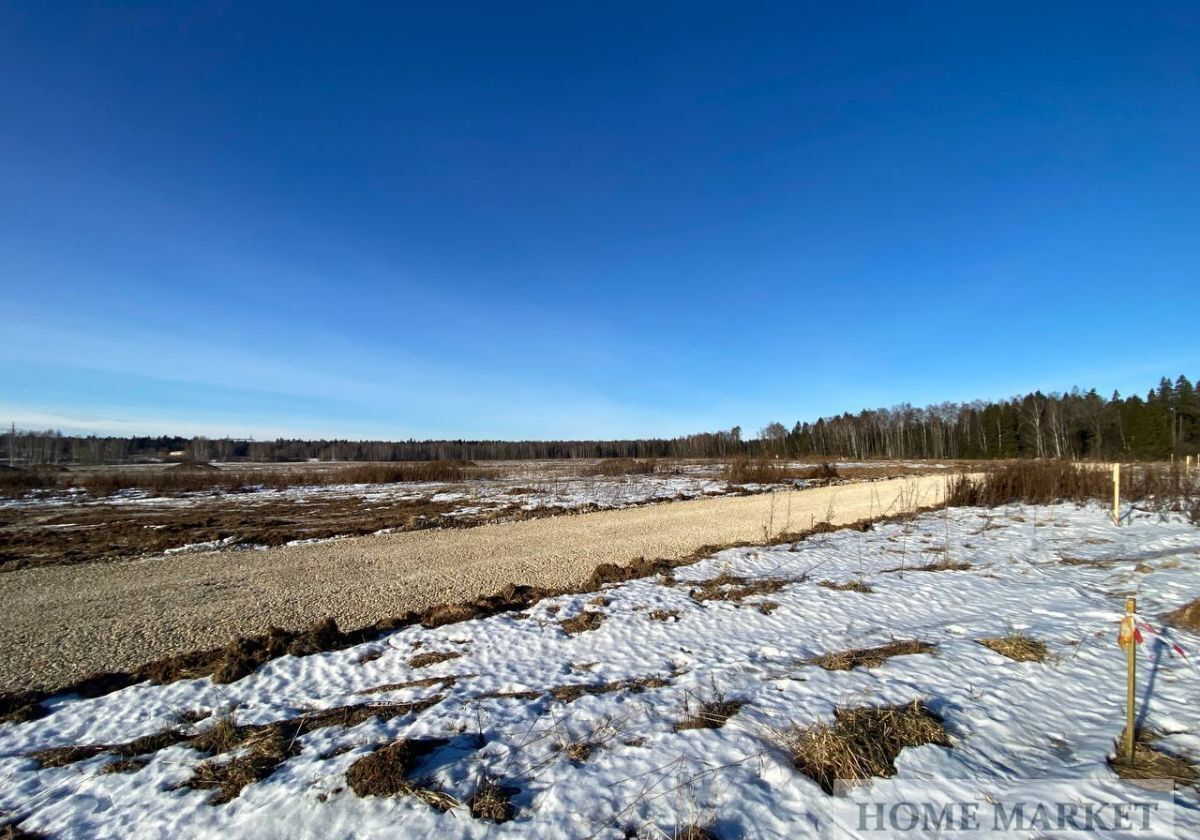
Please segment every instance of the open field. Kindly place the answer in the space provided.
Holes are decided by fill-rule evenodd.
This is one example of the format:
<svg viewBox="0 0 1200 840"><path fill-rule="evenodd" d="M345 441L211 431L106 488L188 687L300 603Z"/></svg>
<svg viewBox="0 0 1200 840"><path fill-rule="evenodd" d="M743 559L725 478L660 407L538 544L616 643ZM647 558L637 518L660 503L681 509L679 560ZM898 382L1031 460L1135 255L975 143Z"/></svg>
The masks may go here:
<svg viewBox="0 0 1200 840"><path fill-rule="evenodd" d="M0 809L23 828L65 836L379 836L609 838L750 837L845 837L886 776L912 783L934 801L983 801L1005 780L1050 779L1072 801L1126 796L1110 758L1123 723L1124 671L1115 636L1125 594L1137 594L1142 615L1195 657L1200 649L1200 622L1171 627L1165 617L1198 595L1200 531L1181 514L1133 508L1118 528L1099 504L1018 505L943 510L871 528L814 535L793 543L723 550L663 574L542 600L523 611L432 627L410 626L345 650L277 659L229 685L206 679L134 686L94 699L59 698L43 719L0 726ZM366 598L373 583L383 604L403 595L418 567L445 586L483 587L495 570L562 584L590 571L577 556L609 545L616 534L635 537L640 553L683 551L695 541L763 540L770 495L691 502L457 531L421 532L239 554L224 552L182 558L23 570L2 579L31 581L21 613L68 584L111 587L108 622L89 612L98 590L58 608L79 612L93 644L123 624L139 574L154 598L176 598L154 567L238 585L212 591L244 603L283 584L298 597L321 581L346 580ZM1195 761L1200 755L1200 673L1150 637L1143 649L1139 759L1176 778L1174 826L1138 834L1163 839L1200 833ZM838 521L879 514L879 493L908 484L936 493L936 478L792 492L792 528L835 498ZM468 573L460 576L428 552L451 546ZM872 780L842 796L828 795L834 777ZM264 559L275 573L234 572L248 557ZM496 566L521 554L528 565Z"/></svg>
<svg viewBox="0 0 1200 840"><path fill-rule="evenodd" d="M581 585L601 563L626 564L637 559L682 558L705 546L760 541L827 521L839 525L939 503L947 481L939 475L742 496L696 500L470 528L415 531L255 550L195 551L100 563L30 567L0 575L0 591L7 617L0 629L0 691L63 684L97 671L129 669L163 656L221 644L233 636L262 632L272 625L299 629L330 615L350 629L384 618L495 593L512 583L559 589Z"/></svg>
<svg viewBox="0 0 1200 840"><path fill-rule="evenodd" d="M15 497L0 501L0 573L30 566L81 563L155 555L163 552L220 547L262 548L302 541L434 528L448 528L691 499L911 474L946 474L948 464L911 462L844 462L832 465L833 479L824 465L792 462L738 463L627 460L458 463L148 465L137 467L84 468L36 475L50 486L30 491L15 483Z"/></svg>

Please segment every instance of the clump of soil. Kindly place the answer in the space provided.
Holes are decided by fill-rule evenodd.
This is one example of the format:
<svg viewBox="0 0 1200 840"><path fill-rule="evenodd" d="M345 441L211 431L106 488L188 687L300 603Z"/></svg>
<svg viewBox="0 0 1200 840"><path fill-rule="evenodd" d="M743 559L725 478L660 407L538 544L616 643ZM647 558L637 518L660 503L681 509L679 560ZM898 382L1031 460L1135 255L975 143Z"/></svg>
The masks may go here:
<svg viewBox="0 0 1200 840"><path fill-rule="evenodd" d="M1196 633L1200 633L1200 597L1167 614L1164 618L1166 623L1175 628L1186 630Z"/></svg>
<svg viewBox="0 0 1200 840"><path fill-rule="evenodd" d="M853 581L841 583L837 583L829 580L823 580L818 583L819 586L836 591L852 591L867 594L873 593L873 589L867 584L860 581Z"/></svg>
<svg viewBox="0 0 1200 840"><path fill-rule="evenodd" d="M410 659L408 664L413 668L421 668L442 662L460 658L463 654L456 652L430 652L416 655Z"/></svg>
<svg viewBox="0 0 1200 840"><path fill-rule="evenodd" d="M895 760L903 748L931 744L951 746L940 719L919 700L906 705L836 709L834 724L820 723L801 728L795 727L778 733L778 741L788 752L796 769L815 780L827 794L832 794L837 780L860 780L872 777L892 777L895 773Z"/></svg>
<svg viewBox="0 0 1200 840"><path fill-rule="evenodd" d="M1047 648L1044 642L1033 639L1019 632L1011 632L1002 637L988 637L980 639L979 643L990 649L1015 661L1025 662L1029 661L1040 662L1045 660L1048 654Z"/></svg>
<svg viewBox="0 0 1200 840"><path fill-rule="evenodd" d="M573 635L597 629L607 619L607 615L600 612L586 611L572 618L559 622L564 631L569 635Z"/></svg>
<svg viewBox="0 0 1200 840"><path fill-rule="evenodd" d="M824 654L809 660L808 664L818 665L826 670L846 671L859 667L875 668L881 665L892 657L917 654L932 654L937 646L915 640L902 640L875 647L849 650Z"/></svg>

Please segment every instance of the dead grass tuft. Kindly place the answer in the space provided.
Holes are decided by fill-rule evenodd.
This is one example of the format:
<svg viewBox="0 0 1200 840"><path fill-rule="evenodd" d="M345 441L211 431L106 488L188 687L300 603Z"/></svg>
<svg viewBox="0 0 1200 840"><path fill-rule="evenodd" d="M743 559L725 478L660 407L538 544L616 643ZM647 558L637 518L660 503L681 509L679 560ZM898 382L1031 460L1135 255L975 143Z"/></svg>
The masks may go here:
<svg viewBox="0 0 1200 840"><path fill-rule="evenodd" d="M270 729L253 738L245 740L239 747L245 749L247 753L224 760L209 760L197 766L192 777L183 785L190 788L216 791L207 799L210 805L220 805L236 799L246 786L270 776L279 765L301 752L294 738L288 739L280 729Z"/></svg>
<svg viewBox="0 0 1200 840"><path fill-rule="evenodd" d="M895 772L894 762L903 748L931 744L951 746L940 719L919 700L905 705L874 707L842 708L836 710L834 724L819 723L804 727L794 727L777 733L778 743L788 752L796 769L815 780L827 794L832 794L837 780L861 780L873 777L892 777Z"/></svg>
<svg viewBox="0 0 1200 840"><path fill-rule="evenodd" d="M1044 642L1033 639L1022 633L1013 631L1002 637L988 637L980 639L979 643L990 649L1015 661L1024 662L1030 661L1039 662L1044 661L1049 653Z"/></svg>
<svg viewBox="0 0 1200 840"><path fill-rule="evenodd" d="M576 741L567 744L561 747L561 751L571 762L581 763L587 760L595 749L595 745L587 741Z"/></svg>
<svg viewBox="0 0 1200 840"><path fill-rule="evenodd" d="M1169 754L1156 749L1153 744L1159 737L1157 733L1139 730L1136 735L1133 761L1123 757L1123 744L1119 742L1115 745L1115 755L1109 759L1109 765L1123 780L1159 780L1166 779L1180 785L1200 786L1200 770L1196 763L1179 756Z"/></svg>
<svg viewBox="0 0 1200 840"><path fill-rule="evenodd" d="M458 677L473 676L463 674L438 677L431 677L411 680L380 685L359 691L358 694L375 694L420 687L426 687L436 685L442 688L447 688L456 684Z"/></svg>
<svg viewBox="0 0 1200 840"><path fill-rule="evenodd" d="M690 595L695 601L702 602L712 600L720 600L738 602L749 596L770 594L776 593L793 581L784 579L772 578L753 579L739 577L724 572L715 578L701 582L699 588L691 590Z"/></svg>
<svg viewBox="0 0 1200 840"><path fill-rule="evenodd" d="M18 824L11 823L0 826L0 840L43 840L47 836L39 832L21 828Z"/></svg>
<svg viewBox="0 0 1200 840"><path fill-rule="evenodd" d="M408 663L411 668L421 668L442 662L460 658L463 654L456 652L446 651L448 652L431 652L419 654L411 658Z"/></svg>
<svg viewBox="0 0 1200 840"><path fill-rule="evenodd" d="M506 822L514 816L515 809L511 803L511 791L503 787L497 782L486 777L468 803L471 815L478 819L482 819L497 823Z"/></svg>
<svg viewBox="0 0 1200 840"><path fill-rule="evenodd" d="M853 581L841 583L837 583L829 580L821 580L818 585L825 588L838 591L852 591L867 594L873 593L873 589L867 584L860 581Z"/></svg>
<svg viewBox="0 0 1200 840"><path fill-rule="evenodd" d="M555 699L562 702L569 703L584 696L596 695L610 693L622 690L628 690L636 694L652 688L659 688L668 685L670 681L657 677L640 677L640 678L599 683L587 684L571 684L552 688L548 691Z"/></svg>
<svg viewBox="0 0 1200 840"><path fill-rule="evenodd" d="M779 607L779 603L772 601L764 601L758 604L758 608L761 613L765 615L770 615Z"/></svg>
<svg viewBox="0 0 1200 840"><path fill-rule="evenodd" d="M360 797L375 796L416 795L436 807L447 804L446 800L454 801L448 796L421 787L408 778L421 757L425 756L449 742L444 739L410 739L397 741L380 748L357 760L346 771L347 784ZM426 795L420 795L423 789Z"/></svg>
<svg viewBox="0 0 1200 840"><path fill-rule="evenodd" d="M680 616L681 611L676 609L669 610L661 609L656 609L648 613L649 618L654 621L667 622L676 619Z"/></svg>
<svg viewBox="0 0 1200 840"><path fill-rule="evenodd" d="M824 654L809 660L808 664L818 665L826 670L846 671L859 667L873 668L881 665L892 657L920 654L930 654L935 652L937 646L915 640L902 640L875 647L849 650Z"/></svg>
<svg viewBox="0 0 1200 840"><path fill-rule="evenodd" d="M573 635L597 629L608 618L605 613L589 611L585 611L574 617L559 622L564 631L569 635Z"/></svg>
<svg viewBox="0 0 1200 840"><path fill-rule="evenodd" d="M744 701L727 699L725 695L714 687L712 699L703 699L687 695L684 700L684 719L676 723L673 728L677 732L696 729L714 729L723 727L729 718L737 714L744 705Z"/></svg>
<svg viewBox="0 0 1200 840"><path fill-rule="evenodd" d="M1164 616L1165 623L1173 627L1200 634L1200 597L1196 599Z"/></svg>
<svg viewBox="0 0 1200 840"><path fill-rule="evenodd" d="M678 829L675 833L674 840L718 840L717 836L710 829L711 826L703 826L693 823Z"/></svg>
<svg viewBox="0 0 1200 840"><path fill-rule="evenodd" d="M149 759L144 758L122 758L105 764L100 770L101 774L130 773L137 772L144 768L149 763Z"/></svg>

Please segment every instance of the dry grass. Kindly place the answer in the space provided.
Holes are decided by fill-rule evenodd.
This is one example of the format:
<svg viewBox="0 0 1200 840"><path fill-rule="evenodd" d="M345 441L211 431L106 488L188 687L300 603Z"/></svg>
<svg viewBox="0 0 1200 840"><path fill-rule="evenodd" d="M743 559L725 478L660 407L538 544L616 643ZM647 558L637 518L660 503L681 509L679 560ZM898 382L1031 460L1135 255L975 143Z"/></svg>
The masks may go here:
<svg viewBox="0 0 1200 840"><path fill-rule="evenodd" d="M123 758L105 764L100 770L101 774L131 773L139 771L149 764L149 759L145 758Z"/></svg>
<svg viewBox="0 0 1200 840"><path fill-rule="evenodd" d="M837 780L861 780L873 777L891 777L896 772L894 763L902 748L930 744L951 745L939 718L918 700L906 705L875 707L841 708L836 710L834 724L819 723L804 727L794 727L777 733L778 743L788 752L795 768L816 781L827 794L832 794Z"/></svg>
<svg viewBox="0 0 1200 840"><path fill-rule="evenodd" d="M564 620L558 623L568 635L574 635L597 629L607 619L607 615L601 612L585 611L572 618Z"/></svg>
<svg viewBox="0 0 1200 840"><path fill-rule="evenodd" d="M299 486L322 486L344 484L377 484L411 482L456 482L497 477L497 471L461 461L436 461L403 463L370 463L323 469L298 468L258 470L220 468L209 464L187 463L151 470L93 470L83 471L17 470L0 472L0 496L18 496L33 490L63 490L69 487L81 487L94 496L105 496L124 490L135 489L168 495L180 493L212 491L235 492L262 487L277 489Z"/></svg>
<svg viewBox="0 0 1200 840"><path fill-rule="evenodd" d="M661 609L656 609L648 613L649 618L654 621L667 622L677 619L681 615L681 611L676 609L669 610Z"/></svg>
<svg viewBox="0 0 1200 840"><path fill-rule="evenodd" d="M412 780L409 776L421 758L448 743L445 739L409 739L395 742L378 749L354 762L348 769L346 775L348 785L359 797L405 795L414 796L437 810L444 812L461 804L453 797L431 786Z"/></svg>
<svg viewBox="0 0 1200 840"><path fill-rule="evenodd" d="M435 664L459 658L463 655L458 652L447 651L445 652L431 652L419 654L411 658L408 663L411 668L422 668Z"/></svg>
<svg viewBox="0 0 1200 840"><path fill-rule="evenodd" d="M641 677L637 678L596 684L571 684L552 688L548 691L555 699L568 704L581 697L609 693L624 690L629 690L633 693L638 694L648 689L665 687L670 681L657 677Z"/></svg>
<svg viewBox="0 0 1200 840"><path fill-rule="evenodd" d="M821 580L818 585L825 588L838 591L852 591L867 594L873 593L873 589L868 585L860 581L853 581L842 583L838 583L828 580Z"/></svg>
<svg viewBox="0 0 1200 840"><path fill-rule="evenodd" d="M760 612L765 615L771 615L779 606L778 602L770 601L763 601L757 605Z"/></svg>
<svg viewBox="0 0 1200 840"><path fill-rule="evenodd" d="M1169 754L1156 749L1153 744L1159 736L1155 733L1139 730L1136 735L1133 760L1128 760L1123 753L1123 743L1119 742L1115 745L1115 755L1109 761L1110 767L1122 778L1128 780L1169 780L1178 785L1200 786L1200 770L1195 763L1179 756Z"/></svg>
<svg viewBox="0 0 1200 840"><path fill-rule="evenodd" d="M744 705L744 701L735 699L727 699L724 693L718 690L714 684L712 698L704 699L688 695L684 699L684 718L673 726L675 732L697 729L714 729L723 727L729 718L737 714Z"/></svg>
<svg viewBox="0 0 1200 840"><path fill-rule="evenodd" d="M547 689L487 692L476 696L476 700L497 699L518 699L527 700L536 699L546 694L561 702L569 703L584 696L591 696L625 690L637 694L649 689L663 687L670 684L668 680L657 677L641 677L637 678L600 683L577 683L555 686Z"/></svg>
<svg viewBox="0 0 1200 840"><path fill-rule="evenodd" d="M46 835L30 830L23 829L18 825L11 823L0 826L0 840L44 840Z"/></svg>
<svg viewBox="0 0 1200 840"><path fill-rule="evenodd" d="M794 580L771 578L754 579L739 577L724 572L716 577L700 583L699 587L691 590L689 594L695 601L702 602L712 600L720 600L738 602L749 596L770 594L776 593Z"/></svg>
<svg viewBox="0 0 1200 840"><path fill-rule="evenodd" d="M1001 637L988 637L980 639L979 643L990 649L1015 661L1024 662L1040 662L1045 660L1048 654L1047 648L1044 642L1031 638L1020 632L1012 631Z"/></svg>
<svg viewBox="0 0 1200 840"><path fill-rule="evenodd" d="M470 813L476 818L498 823L506 822L514 816L515 810L510 800L511 792L492 779L485 777L475 793L468 802Z"/></svg>
<svg viewBox="0 0 1200 840"><path fill-rule="evenodd" d="M743 457L734 459L725 466L720 474L720 478L733 485L758 484L765 485L786 483L796 479L813 480L822 480L837 479L837 469L830 464L823 464L816 467L797 468L776 460L764 458L752 459Z"/></svg>
<svg viewBox="0 0 1200 840"><path fill-rule="evenodd" d="M358 694L373 694L384 693L412 688L432 686L436 685L442 688L447 688L455 685L459 677L472 676L475 675L450 675L452 676L431 677L399 682L384 684L359 691Z"/></svg>
<svg viewBox="0 0 1200 840"><path fill-rule="evenodd" d="M582 475L617 477L627 475L642 475L656 473L659 464L656 459L639 460L631 458L613 458L604 460L582 471Z"/></svg>
<svg viewBox="0 0 1200 840"><path fill-rule="evenodd" d="M989 507L1016 502L1047 504L1062 501L1087 502L1091 501L1110 502L1112 497L1111 472L1092 464L1077 464L1060 461L1017 461L1003 464L975 479L960 475L953 478L948 488L948 505L953 506L980 506ZM1188 514L1193 522L1200 522L1200 480L1186 474L1181 465L1130 465L1121 472L1121 497L1124 502L1135 502L1163 510L1176 510Z"/></svg>
<svg viewBox="0 0 1200 840"><path fill-rule="evenodd" d="M595 749L596 745L588 741L581 740L568 743L560 747L560 751L572 762L581 763L587 760L591 755Z"/></svg>
<svg viewBox="0 0 1200 840"><path fill-rule="evenodd" d="M207 802L212 805L224 804L238 797L246 786L270 776L280 764L299 753L300 749L293 738L289 739L284 732L271 728L245 740L238 746L246 752L225 760L209 760L197 766L192 776L184 785L189 788L214 791Z"/></svg>
<svg viewBox="0 0 1200 840"><path fill-rule="evenodd" d="M1196 599L1164 616L1165 623L1173 627L1200 634L1200 597Z"/></svg>
<svg viewBox="0 0 1200 840"><path fill-rule="evenodd" d="M923 654L933 654L937 646L915 640L902 640L875 647L849 650L824 654L809 660L807 664L817 665L826 670L845 671L860 667L873 668L884 664L888 659L899 656Z"/></svg>

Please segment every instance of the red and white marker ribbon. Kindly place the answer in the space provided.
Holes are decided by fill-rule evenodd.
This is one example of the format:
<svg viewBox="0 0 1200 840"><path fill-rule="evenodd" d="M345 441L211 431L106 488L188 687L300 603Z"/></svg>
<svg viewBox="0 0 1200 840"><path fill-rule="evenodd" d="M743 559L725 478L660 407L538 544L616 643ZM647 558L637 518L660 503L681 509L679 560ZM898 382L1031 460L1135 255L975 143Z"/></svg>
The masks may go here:
<svg viewBox="0 0 1200 840"><path fill-rule="evenodd" d="M1155 636L1175 654L1191 667L1196 667L1191 661L1182 647L1177 643L1167 638L1147 622L1140 618L1135 616L1136 620L1135 630L1144 630L1148 633Z"/></svg>

